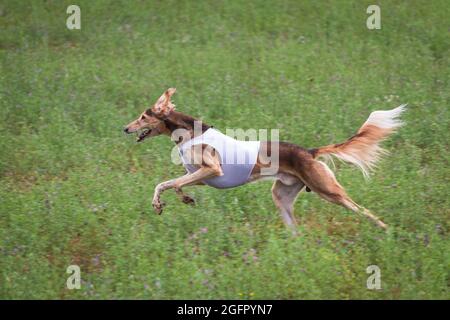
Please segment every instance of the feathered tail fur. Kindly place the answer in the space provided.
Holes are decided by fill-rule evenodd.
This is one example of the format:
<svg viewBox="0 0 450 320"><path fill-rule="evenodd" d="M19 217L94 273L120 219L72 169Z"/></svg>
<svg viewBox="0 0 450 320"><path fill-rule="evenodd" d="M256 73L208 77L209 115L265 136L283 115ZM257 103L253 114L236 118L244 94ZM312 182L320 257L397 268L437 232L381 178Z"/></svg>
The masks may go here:
<svg viewBox="0 0 450 320"><path fill-rule="evenodd" d="M371 113L369 117L356 134L343 143L329 145L312 150L313 157L332 155L346 162L356 165L362 172L365 177L368 177L370 172L375 166L380 159L387 151L378 145L404 123L398 118L406 109L406 105L402 105L394 109L386 111L375 111Z"/></svg>

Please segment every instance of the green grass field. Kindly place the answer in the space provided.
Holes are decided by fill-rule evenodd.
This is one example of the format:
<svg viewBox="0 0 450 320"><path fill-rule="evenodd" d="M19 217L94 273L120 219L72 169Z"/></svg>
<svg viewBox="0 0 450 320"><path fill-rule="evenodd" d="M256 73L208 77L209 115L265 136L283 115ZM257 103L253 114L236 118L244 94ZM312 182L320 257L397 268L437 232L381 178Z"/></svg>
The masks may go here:
<svg viewBox="0 0 450 320"><path fill-rule="evenodd" d="M229 1L5 1L0 1L0 298L7 299L202 299L449 299L450 242L448 236L450 206L449 173L449 63L450 33L448 1ZM170 190L162 196L167 205L161 217L154 214L150 201L156 183L184 174L183 168L170 163L171 140L161 137L137 145L135 137L123 135L122 128L159 97L165 89L172 86L178 89L174 99L178 109L222 130L229 128L280 129L280 139L310 148L340 142L353 135L373 110L391 109L405 102L410 106L404 117L407 124L383 145L392 153L383 160L368 183L354 167L336 162L336 176L354 200L372 210L393 228L386 234L361 217L322 200L313 193L302 193L295 205L301 236L295 238L286 230L272 202L269 181L223 191L204 187L185 188L197 201L197 207L185 206ZM81 30L66 29L66 7L73 2L81 7ZM380 5L382 30L368 30L366 7L374 2ZM81 267L81 290L66 289L67 267L73 263ZM373 264L381 268L381 290L368 290L366 267Z"/></svg>

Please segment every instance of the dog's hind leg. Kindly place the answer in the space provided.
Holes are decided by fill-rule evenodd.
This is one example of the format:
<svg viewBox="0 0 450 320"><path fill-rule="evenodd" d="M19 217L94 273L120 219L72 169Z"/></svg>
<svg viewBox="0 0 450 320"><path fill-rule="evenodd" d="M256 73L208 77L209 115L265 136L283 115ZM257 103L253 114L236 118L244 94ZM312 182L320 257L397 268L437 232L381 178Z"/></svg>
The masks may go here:
<svg viewBox="0 0 450 320"><path fill-rule="evenodd" d="M180 190L184 186L192 185L200 183L204 179L220 175L219 171L213 168L207 167L202 167L193 173L185 175L181 177L167 181L161 183L156 186L153 198L152 204L157 214L161 214L164 204L160 200L161 193L168 189L172 189L179 190L178 194L188 197Z"/></svg>
<svg viewBox="0 0 450 320"><path fill-rule="evenodd" d="M324 162L313 160L307 170L303 171L301 176L303 180L310 189L318 194L322 198L331 202L342 206L353 211L363 215L368 218L377 225L383 229L387 229L387 225L368 210L360 206L351 199L346 193L343 187L337 181L334 174Z"/></svg>
<svg viewBox="0 0 450 320"><path fill-rule="evenodd" d="M304 185L301 181L297 181L294 183L289 185L283 183L280 179L274 182L272 189L272 197L275 204L279 211L284 223L287 227L292 228L296 226L297 224L295 217L293 213L294 205L295 200L300 191L303 189Z"/></svg>

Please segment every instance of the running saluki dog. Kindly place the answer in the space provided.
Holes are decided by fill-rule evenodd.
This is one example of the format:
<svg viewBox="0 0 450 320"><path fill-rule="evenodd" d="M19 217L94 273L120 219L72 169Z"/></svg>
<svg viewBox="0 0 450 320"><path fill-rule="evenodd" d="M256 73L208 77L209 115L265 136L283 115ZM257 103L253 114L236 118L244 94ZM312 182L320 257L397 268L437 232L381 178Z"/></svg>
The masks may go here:
<svg viewBox="0 0 450 320"><path fill-rule="evenodd" d="M175 141L187 172L184 176L158 184L155 189L152 206L159 215L162 211L163 205L160 199L161 193L172 188L185 204L194 204L194 200L183 192L182 188L191 185L208 185L218 188L228 188L267 178L262 173L267 166L267 157L276 146L278 153L278 169L271 176L275 181L272 188L273 200L280 213L284 223L289 227L296 226L296 221L293 212L294 203L299 193L304 189L315 192L322 198L363 215L385 230L388 226L368 210L357 204L349 197L328 166L317 159L331 155L357 166L366 177L385 152L378 144L403 124L398 118L405 109L406 105L402 105L392 110L372 112L369 117L356 134L343 143L329 145L317 148L305 149L292 143L268 141L264 142L254 141L238 141L221 133L212 127L201 122L201 130L194 130L196 119L176 111L171 99L176 89L168 88L152 107L144 111L138 118L127 125L124 130L127 133L138 132L138 143L147 138L162 135L170 136ZM234 156L246 153L244 163L233 163L226 160ZM174 138L174 133L181 129L189 133ZM195 159L193 163L185 159Z"/></svg>

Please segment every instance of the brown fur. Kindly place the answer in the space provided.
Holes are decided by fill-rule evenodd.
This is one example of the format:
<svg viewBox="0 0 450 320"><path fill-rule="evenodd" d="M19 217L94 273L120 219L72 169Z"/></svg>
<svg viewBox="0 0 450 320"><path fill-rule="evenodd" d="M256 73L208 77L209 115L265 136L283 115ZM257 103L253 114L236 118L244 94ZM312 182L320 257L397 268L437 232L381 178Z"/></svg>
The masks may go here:
<svg viewBox="0 0 450 320"><path fill-rule="evenodd" d="M286 225L291 227L296 225L296 220L293 214L293 205L297 196L306 187L319 195L323 199L364 215L380 227L386 229L386 225L377 217L353 201L338 182L333 173L323 162L316 160L317 157L327 154L352 152L362 159L375 148L377 143L386 138L393 130L380 128L370 124L366 124L352 137L345 142L308 150L297 145L285 142L278 142L279 154L279 168L277 173L271 177L275 180L272 189L272 197ZM129 133L144 129L144 133L139 137L138 142L150 136L165 135L170 136L174 130L181 128L189 130L192 138L194 131L194 123L195 119L190 116L175 111L171 98L176 89L168 89L158 100L153 107L143 112L139 118L126 126L125 132ZM193 155L202 159L201 164L196 172L187 174L181 177L161 183L156 187L153 199L153 206L157 213L161 213L163 205L160 199L160 193L173 187L184 203L193 204L194 200L182 192L182 187L190 185L203 184L202 180L222 175L220 160L213 150L203 148L202 153ZM256 181L266 177L261 175L261 169L268 166L262 160L265 155L270 156L273 144L269 142L261 142L258 159L250 177L250 181ZM210 126L203 124L202 132L206 131ZM191 152L198 152L198 148L193 148ZM174 143L182 143L181 140Z"/></svg>

